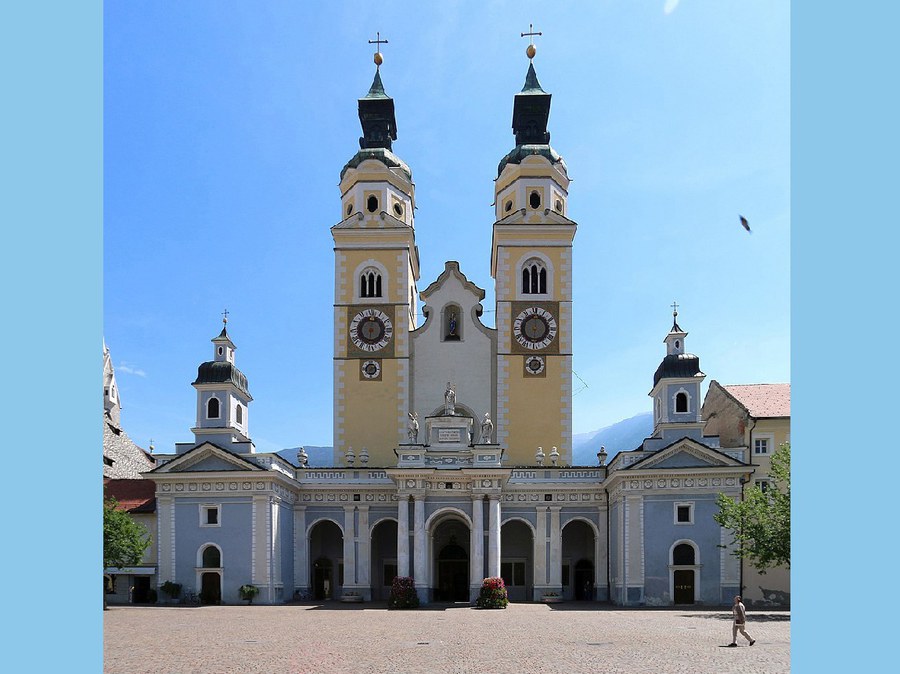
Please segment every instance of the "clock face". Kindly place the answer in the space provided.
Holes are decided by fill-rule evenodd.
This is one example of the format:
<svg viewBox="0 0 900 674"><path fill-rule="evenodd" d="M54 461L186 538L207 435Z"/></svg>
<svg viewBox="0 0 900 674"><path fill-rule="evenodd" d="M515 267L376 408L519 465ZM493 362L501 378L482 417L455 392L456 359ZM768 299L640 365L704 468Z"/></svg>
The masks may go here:
<svg viewBox="0 0 900 674"><path fill-rule="evenodd" d="M382 349L388 344L393 332L392 324L388 316L382 311L375 309L365 309L354 316L350 323L349 330L351 341L361 350L372 352Z"/></svg>
<svg viewBox="0 0 900 674"><path fill-rule="evenodd" d="M552 313L540 307L528 307L519 313L513 324L513 330L516 341L522 346L529 349L542 349L547 347L555 338L557 331L557 325Z"/></svg>
<svg viewBox="0 0 900 674"><path fill-rule="evenodd" d="M542 356L533 355L526 358L525 363L525 370L527 374L534 375L540 375L545 370L545 362Z"/></svg>
<svg viewBox="0 0 900 674"><path fill-rule="evenodd" d="M381 372L381 367L379 362L375 360L365 360L361 366L361 373L364 379L378 379Z"/></svg>

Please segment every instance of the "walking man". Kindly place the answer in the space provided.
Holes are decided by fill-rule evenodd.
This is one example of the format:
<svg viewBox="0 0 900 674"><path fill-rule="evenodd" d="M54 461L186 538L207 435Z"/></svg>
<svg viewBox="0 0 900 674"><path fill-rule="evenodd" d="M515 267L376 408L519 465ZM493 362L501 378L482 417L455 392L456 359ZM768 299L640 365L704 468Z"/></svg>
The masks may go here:
<svg viewBox="0 0 900 674"><path fill-rule="evenodd" d="M734 617L732 642L727 646L732 647L737 647L736 638L739 631L749 642L750 647L756 642L745 630L746 616L746 610L741 600L741 596L734 596L734 603L732 608Z"/></svg>

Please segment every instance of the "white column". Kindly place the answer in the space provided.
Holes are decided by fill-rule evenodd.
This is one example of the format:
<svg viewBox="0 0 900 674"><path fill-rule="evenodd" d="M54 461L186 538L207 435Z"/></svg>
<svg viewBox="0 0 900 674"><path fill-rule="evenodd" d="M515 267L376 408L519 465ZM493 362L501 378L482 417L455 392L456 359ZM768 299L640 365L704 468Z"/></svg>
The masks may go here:
<svg viewBox="0 0 900 674"><path fill-rule="evenodd" d="M489 526L488 559L488 577L499 577L500 571L500 494L489 494Z"/></svg>
<svg viewBox="0 0 900 674"><path fill-rule="evenodd" d="M426 552L425 512L425 499L424 495L414 495L414 576L416 588L428 588Z"/></svg>
<svg viewBox="0 0 900 674"><path fill-rule="evenodd" d="M409 555L409 501L407 495L401 495L398 504L397 552L398 566L398 576L410 576Z"/></svg>
<svg viewBox="0 0 900 674"><path fill-rule="evenodd" d="M370 557L371 545L371 540L369 530L369 506L358 506L358 525L357 548L357 580L359 585L365 588L371 588L370 575L371 561ZM367 594L367 600L372 599Z"/></svg>
<svg viewBox="0 0 900 674"><path fill-rule="evenodd" d="M294 506L294 584L295 588L309 589L309 542L306 533L306 506Z"/></svg>
<svg viewBox="0 0 900 674"><path fill-rule="evenodd" d="M472 519L473 525L470 535L470 587L475 588L480 588L484 575L484 528L483 505L483 495L472 495L473 515Z"/></svg>
<svg viewBox="0 0 900 674"><path fill-rule="evenodd" d="M356 558L355 551L356 535L354 523L354 514L355 508L352 506L344 506L343 564L344 570L343 587L351 587L356 585Z"/></svg>
<svg viewBox="0 0 900 674"><path fill-rule="evenodd" d="M562 583L562 576L561 561L562 563L561 548L562 543L561 539L560 516L561 506L550 506L550 513L550 584L555 587L561 587Z"/></svg>
<svg viewBox="0 0 900 674"><path fill-rule="evenodd" d="M535 599L539 598L538 588L542 588L547 586L549 582L547 571L547 544L548 540L547 531L547 507L542 505L536 508L536 533L534 539L533 559L534 573L533 584L536 589L535 594Z"/></svg>

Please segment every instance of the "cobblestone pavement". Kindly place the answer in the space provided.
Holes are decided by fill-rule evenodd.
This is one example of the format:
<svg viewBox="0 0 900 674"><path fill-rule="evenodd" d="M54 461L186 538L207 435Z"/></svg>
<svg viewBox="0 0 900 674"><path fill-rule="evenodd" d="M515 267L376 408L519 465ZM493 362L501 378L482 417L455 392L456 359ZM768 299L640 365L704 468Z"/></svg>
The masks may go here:
<svg viewBox="0 0 900 674"><path fill-rule="evenodd" d="M751 649L739 634L739 648L725 647L731 640L731 612L727 608L698 610L660 609L623 610L576 602L552 606L541 604L512 604L505 610L478 610L462 604L408 611L388 611L383 604L354 605L325 603L275 606L123 606L104 611L104 672L110 674L212 674L229 672L279 674L469 673L506 674L648 673L667 674L789 673L790 669L790 613L786 611L749 611L747 630L757 641Z"/></svg>

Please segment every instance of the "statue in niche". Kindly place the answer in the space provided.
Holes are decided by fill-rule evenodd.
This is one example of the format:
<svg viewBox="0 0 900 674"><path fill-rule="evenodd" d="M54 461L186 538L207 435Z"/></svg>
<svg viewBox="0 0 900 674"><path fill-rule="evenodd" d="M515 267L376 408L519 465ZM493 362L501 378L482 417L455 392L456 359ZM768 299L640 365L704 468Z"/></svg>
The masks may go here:
<svg viewBox="0 0 900 674"><path fill-rule="evenodd" d="M417 418L417 414L414 412L408 412L409 419L407 431L408 431L408 439L410 444L416 444L419 428L419 424Z"/></svg>
<svg viewBox="0 0 900 674"><path fill-rule="evenodd" d="M452 387L450 382L447 382L447 386L444 394L445 400L445 415L449 415L451 416L455 415L456 394Z"/></svg>
<svg viewBox="0 0 900 674"><path fill-rule="evenodd" d="M483 419L481 426L481 433L480 444L491 444L491 438L494 426L494 425L488 413L485 413Z"/></svg>
<svg viewBox="0 0 900 674"><path fill-rule="evenodd" d="M445 340L456 341L460 339L458 332L458 324L456 310L450 309L448 314L447 329Z"/></svg>

